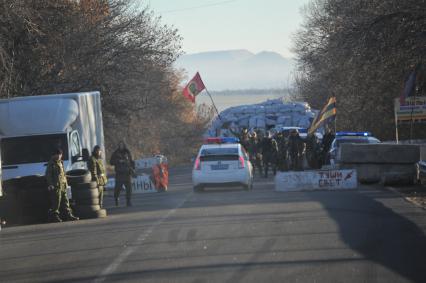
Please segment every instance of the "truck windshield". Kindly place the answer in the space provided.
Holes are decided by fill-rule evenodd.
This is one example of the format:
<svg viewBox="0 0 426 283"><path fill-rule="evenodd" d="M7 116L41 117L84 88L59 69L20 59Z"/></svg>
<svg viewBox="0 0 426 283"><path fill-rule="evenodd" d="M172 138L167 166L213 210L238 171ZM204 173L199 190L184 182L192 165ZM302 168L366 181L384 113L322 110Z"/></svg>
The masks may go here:
<svg viewBox="0 0 426 283"><path fill-rule="evenodd" d="M1 141L1 146L2 164L6 166L9 165L25 164L30 163L41 163L49 161L55 149L60 148L64 151L63 160L68 160L68 151L67 134L53 134L51 135L43 135L19 137L7 138L3 138Z"/></svg>

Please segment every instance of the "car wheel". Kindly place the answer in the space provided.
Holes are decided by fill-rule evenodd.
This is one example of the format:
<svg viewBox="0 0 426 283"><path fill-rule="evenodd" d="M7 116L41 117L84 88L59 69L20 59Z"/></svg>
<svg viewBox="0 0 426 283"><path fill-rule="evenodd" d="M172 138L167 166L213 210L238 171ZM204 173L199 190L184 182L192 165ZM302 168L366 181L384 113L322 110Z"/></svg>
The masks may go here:
<svg viewBox="0 0 426 283"><path fill-rule="evenodd" d="M75 190L84 190L97 189L98 187L98 186L97 182L93 181L92 182L82 183L81 183L74 185L70 186Z"/></svg>

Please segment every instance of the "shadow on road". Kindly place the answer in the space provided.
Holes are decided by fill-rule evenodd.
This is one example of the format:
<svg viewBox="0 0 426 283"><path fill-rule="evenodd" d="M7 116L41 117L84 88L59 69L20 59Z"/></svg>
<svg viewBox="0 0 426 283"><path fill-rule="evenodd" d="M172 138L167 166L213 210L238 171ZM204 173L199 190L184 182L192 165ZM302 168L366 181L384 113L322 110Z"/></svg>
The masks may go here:
<svg viewBox="0 0 426 283"><path fill-rule="evenodd" d="M426 282L426 268L423 266L426 261L426 237L424 232L412 221L391 209L383 205L378 194L371 196L367 193L359 193L355 192L345 193L332 192L322 193L318 192L307 194L309 198L322 204L332 219L334 219L338 226L340 236L347 246L363 255L366 259L379 264L399 274L412 282ZM424 221L425 217L424 212L416 208L406 205L399 207L412 211ZM384 192L381 195L384 199L399 198L397 195Z"/></svg>

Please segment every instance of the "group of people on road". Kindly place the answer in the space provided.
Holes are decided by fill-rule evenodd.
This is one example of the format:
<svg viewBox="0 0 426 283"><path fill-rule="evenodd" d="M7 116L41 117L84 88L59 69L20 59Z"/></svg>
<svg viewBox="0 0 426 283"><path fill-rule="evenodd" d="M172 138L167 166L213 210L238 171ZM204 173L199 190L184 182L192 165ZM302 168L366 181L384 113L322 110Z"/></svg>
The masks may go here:
<svg viewBox="0 0 426 283"><path fill-rule="evenodd" d="M289 131L279 132L274 134L270 131L253 130L249 131L244 127L240 133L231 130L231 133L239 138L241 144L247 152L254 167L254 171L258 170L267 179L270 167L275 175L277 171L299 171L304 170L304 160L306 159L309 167L315 169L319 168L326 163L327 156L334 138L334 135L331 129L327 128L322 140L319 140L316 135L309 135L305 138L301 137L298 129L293 129Z"/></svg>
<svg viewBox="0 0 426 283"><path fill-rule="evenodd" d="M68 184L62 158L63 154L62 149L56 149L47 165L45 174L48 187L48 192L50 203L50 208L48 214L48 221L52 222L73 221L80 219L73 215L67 195L67 191ZM130 152L127 148L124 142L120 142L118 148L111 156L110 164L115 167L116 175L114 193L115 205L119 206L119 198L121 191L124 185L126 192L126 205L131 207L132 177L134 175L135 165ZM101 147L97 145L93 149L91 157L87 162L87 166L91 174L92 181L96 182L99 194L99 206L103 206L104 189L108 181L106 171L103 160Z"/></svg>

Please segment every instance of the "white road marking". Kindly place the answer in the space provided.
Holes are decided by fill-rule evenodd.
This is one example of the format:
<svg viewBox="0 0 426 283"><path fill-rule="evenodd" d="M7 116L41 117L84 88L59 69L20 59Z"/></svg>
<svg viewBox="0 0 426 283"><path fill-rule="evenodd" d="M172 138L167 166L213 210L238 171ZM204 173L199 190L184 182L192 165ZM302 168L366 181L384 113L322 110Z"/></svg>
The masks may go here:
<svg viewBox="0 0 426 283"><path fill-rule="evenodd" d="M153 232L156 227L160 225L179 209L188 199L193 193L190 193L179 203L177 207L169 211L156 222L146 231L139 236L135 241L135 244L125 248L113 262L103 270L93 282L96 283L100 283L105 281L109 275L113 274L126 259L139 248L141 243Z"/></svg>

